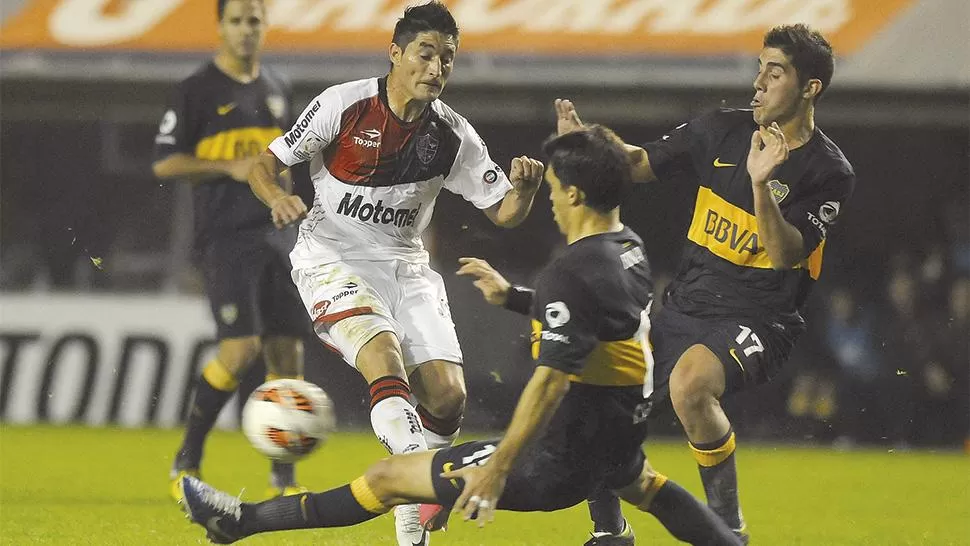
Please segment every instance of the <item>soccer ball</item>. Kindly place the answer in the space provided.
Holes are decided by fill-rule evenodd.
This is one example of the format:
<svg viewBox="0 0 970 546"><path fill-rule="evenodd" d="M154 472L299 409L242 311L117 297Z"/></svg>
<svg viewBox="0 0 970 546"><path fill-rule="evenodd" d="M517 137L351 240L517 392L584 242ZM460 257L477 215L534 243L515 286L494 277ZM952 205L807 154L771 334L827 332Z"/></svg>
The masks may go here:
<svg viewBox="0 0 970 546"><path fill-rule="evenodd" d="M312 383L295 379L277 379L263 384L252 392L243 409L242 418L243 431L255 449L271 459L282 462L294 462L310 454L324 443L328 434L336 428L332 402L324 391Z"/></svg>

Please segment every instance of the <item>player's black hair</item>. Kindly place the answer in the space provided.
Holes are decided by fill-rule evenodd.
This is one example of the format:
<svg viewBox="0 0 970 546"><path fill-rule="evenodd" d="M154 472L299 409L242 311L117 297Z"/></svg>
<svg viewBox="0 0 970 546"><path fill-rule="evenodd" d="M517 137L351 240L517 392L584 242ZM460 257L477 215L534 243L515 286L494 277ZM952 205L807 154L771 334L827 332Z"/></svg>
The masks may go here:
<svg viewBox="0 0 970 546"><path fill-rule="evenodd" d="M547 159L548 168L552 169L563 186L575 186L585 194L585 205L599 212L607 213L619 206L625 200L633 185L630 161L620 139L608 128L598 125L588 125L584 129L548 139L543 145L543 153Z"/></svg>
<svg viewBox="0 0 970 546"><path fill-rule="evenodd" d="M221 23L225 10L225 5L231 0L217 0L217 21Z"/></svg>
<svg viewBox="0 0 970 546"><path fill-rule="evenodd" d="M820 80L822 87L816 98L820 97L828 88L834 72L834 57L832 48L830 44L821 33L804 24L774 26L764 36L763 47L778 48L789 57L796 71L799 83L803 87L811 78Z"/></svg>
<svg viewBox="0 0 970 546"><path fill-rule="evenodd" d="M438 1L433 1L426 4L409 7L405 11L403 16L396 22L392 42L403 49L421 32L436 31L453 37L457 41L459 37L459 30L456 21L446 6Z"/></svg>

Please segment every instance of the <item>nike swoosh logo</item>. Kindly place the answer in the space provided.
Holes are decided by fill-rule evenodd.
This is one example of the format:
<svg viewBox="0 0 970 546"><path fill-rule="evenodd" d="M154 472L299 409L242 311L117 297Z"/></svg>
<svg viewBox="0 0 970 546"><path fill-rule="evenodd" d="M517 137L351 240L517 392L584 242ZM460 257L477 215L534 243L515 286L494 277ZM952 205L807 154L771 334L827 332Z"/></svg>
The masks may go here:
<svg viewBox="0 0 970 546"><path fill-rule="evenodd" d="M225 105L218 106L217 111L218 115L223 116L227 115L231 111L236 108L237 104L233 102Z"/></svg>
<svg viewBox="0 0 970 546"><path fill-rule="evenodd" d="M730 348L729 352L732 357L738 364L741 368L742 372L744 372L744 367L736 353L735 348Z"/></svg>
<svg viewBox="0 0 970 546"><path fill-rule="evenodd" d="M725 163L721 162L719 157L718 157L714 159L713 163L714 167L718 168L723 167L733 167L737 166L737 164Z"/></svg>
<svg viewBox="0 0 970 546"><path fill-rule="evenodd" d="M426 531L423 531L422 535L418 542L412 542L412 546L426 546L427 544L427 539L426 541L428 531L424 530Z"/></svg>

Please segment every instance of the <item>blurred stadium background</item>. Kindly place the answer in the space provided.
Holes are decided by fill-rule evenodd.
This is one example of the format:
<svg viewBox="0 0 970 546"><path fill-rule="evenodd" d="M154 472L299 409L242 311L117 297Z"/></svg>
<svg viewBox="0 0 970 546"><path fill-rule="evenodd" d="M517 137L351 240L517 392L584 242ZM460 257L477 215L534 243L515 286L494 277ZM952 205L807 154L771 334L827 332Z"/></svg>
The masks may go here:
<svg viewBox="0 0 970 546"><path fill-rule="evenodd" d="M539 0L493 1L451 0L463 34L456 70L443 99L474 123L501 166L519 154L537 155L541 141L554 130L553 98L571 97L585 120L608 124L633 143L652 139L697 113L720 105L747 106L762 32L772 24L809 22L830 36L839 58L832 88L820 102L816 122L844 149L860 180L826 255L825 269L807 310L810 327L782 377L772 384L730 400L730 413L741 438L847 448L855 445L960 450L970 435L970 222L970 4L965 0L682 0ZM156 181L150 170L153 139L166 97L177 81L191 73L216 47L215 0L3 0L0 65L0 420L7 425L48 423L98 427L175 427L185 414L190 384L213 348L213 327L190 256L192 215L189 187ZM436 267L445 277L464 354L469 393L468 430L501 430L530 371L527 322L485 304L471 285L452 276L459 255L486 257L512 280L526 283L560 242L543 193L526 225L509 232L492 229L483 214L444 191L427 238ZM267 0L271 25L264 60L294 81L297 110L327 85L384 73L386 44L403 2L379 0ZM640 189L624 210L624 220L643 236L661 285L676 268L694 189L656 185ZM354 371L309 339L306 375L334 397L342 427L368 429L365 385ZM229 405L218 424L235 428L238 405ZM675 423L661 417L655 430L679 438ZM263 372L254 370L248 386L257 385Z"/></svg>

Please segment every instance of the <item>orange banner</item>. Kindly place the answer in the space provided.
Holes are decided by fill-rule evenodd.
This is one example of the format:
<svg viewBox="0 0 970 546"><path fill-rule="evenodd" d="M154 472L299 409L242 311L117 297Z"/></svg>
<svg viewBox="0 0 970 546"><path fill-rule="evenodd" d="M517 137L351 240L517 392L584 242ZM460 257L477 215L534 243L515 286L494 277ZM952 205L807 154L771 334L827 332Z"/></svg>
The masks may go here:
<svg viewBox="0 0 970 546"><path fill-rule="evenodd" d="M461 26L461 49L481 52L593 56L616 54L720 55L759 52L764 31L775 24L805 22L826 34L840 56L854 52L914 0L446 0ZM28 0L20 11L8 17L0 30L0 45L3 49L206 51L217 47L215 0ZM419 3L390 0L266 0L271 28L267 37L267 50L278 53L347 52L383 51L389 42L394 23L408 4Z"/></svg>

